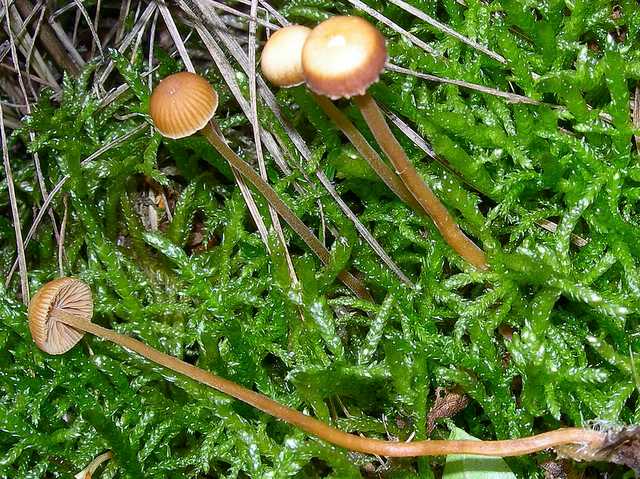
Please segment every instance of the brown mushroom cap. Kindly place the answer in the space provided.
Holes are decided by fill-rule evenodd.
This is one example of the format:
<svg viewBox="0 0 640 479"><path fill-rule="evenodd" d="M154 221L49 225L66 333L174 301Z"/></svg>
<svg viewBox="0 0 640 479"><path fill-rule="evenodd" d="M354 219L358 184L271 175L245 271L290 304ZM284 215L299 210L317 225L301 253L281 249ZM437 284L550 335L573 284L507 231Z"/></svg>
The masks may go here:
<svg viewBox="0 0 640 479"><path fill-rule="evenodd" d="M261 69L265 78L275 85L281 87L291 87L304 83L305 79L302 69L301 61L302 49L312 29L301 25L291 25L282 28L273 33L262 49L261 64Z"/></svg>
<svg viewBox="0 0 640 479"><path fill-rule="evenodd" d="M369 86L377 80L386 62L387 54L384 37L371 23L357 16L335 16L319 24L309 35L302 51L302 66L308 87L316 93L335 99L364 94Z"/></svg>
<svg viewBox="0 0 640 479"><path fill-rule="evenodd" d="M194 73L188 72L180 72L164 78L156 87L151 95L149 108L150 114L157 129L163 136L175 139L187 137L205 127L216 111L218 104L218 95L206 79Z"/></svg>
<svg viewBox="0 0 640 479"><path fill-rule="evenodd" d="M91 290L88 285L81 281L73 278L63 277L47 283L32 297L28 309L29 327L33 340L40 349L50 354L63 354L76 345L85 334L57 320L54 313L58 310L79 317L90 322L93 312L93 304Z"/></svg>

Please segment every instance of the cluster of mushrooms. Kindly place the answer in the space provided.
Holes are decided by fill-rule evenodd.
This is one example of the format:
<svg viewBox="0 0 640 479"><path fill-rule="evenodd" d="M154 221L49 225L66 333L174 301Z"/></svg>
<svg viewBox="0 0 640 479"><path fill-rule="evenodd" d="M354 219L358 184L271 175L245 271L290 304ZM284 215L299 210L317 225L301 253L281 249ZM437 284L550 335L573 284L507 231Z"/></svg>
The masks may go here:
<svg viewBox="0 0 640 479"><path fill-rule="evenodd" d="M253 391L154 349L139 341L92 323L93 303L89 285L77 279L64 277L48 282L33 297L29 306L29 327L34 341L41 350L50 354L64 354L76 345L87 332L122 346L160 365L231 396L325 441L352 451L394 457L460 454L471 454L506 457L527 454L551 448L566 456L582 460L606 460L638 468L638 428L601 431L578 428L565 428L530 437L506 441L431 440L408 442L383 441L346 433ZM377 140L397 170L399 178L381 160L373 167L392 190L411 205L428 213L451 246L476 267L486 268L486 260L481 250L462 233L447 211L419 176L391 133L377 105L366 93L366 88L377 79L386 61L385 38L370 24L359 17L335 17L322 23L313 30L300 26L285 27L272 35L263 52L262 69L266 77L278 85L289 86L304 82L317 94L332 98L353 97ZM158 132L169 138L181 138L200 132L226 158L230 165L253 185L323 261L328 261L329 254L325 247L261 177L228 146L212 118L217 108L217 94L205 79L195 74L183 72L169 76L159 83L151 96L150 113ZM318 101L350 139L364 148L349 121L323 96L318 96ZM345 271L340 278L357 294L366 298L367 291L357 278Z"/></svg>
<svg viewBox="0 0 640 479"><path fill-rule="evenodd" d="M424 212L430 216L446 242L463 258L478 269L488 269L485 253L463 233L451 215L418 173L390 129L379 106L367 92L370 85L377 81L386 64L387 52L384 37L371 23L357 16L335 16L319 24L313 30L301 25L293 25L282 28L273 34L265 45L262 53L261 68L263 75L273 84L280 87L291 87L305 83L313 93L319 105L344 133L381 179L399 198L419 212ZM331 101L342 98L353 98L368 126L382 150L391 162L395 170L391 170L362 136L348 118L339 111Z"/></svg>

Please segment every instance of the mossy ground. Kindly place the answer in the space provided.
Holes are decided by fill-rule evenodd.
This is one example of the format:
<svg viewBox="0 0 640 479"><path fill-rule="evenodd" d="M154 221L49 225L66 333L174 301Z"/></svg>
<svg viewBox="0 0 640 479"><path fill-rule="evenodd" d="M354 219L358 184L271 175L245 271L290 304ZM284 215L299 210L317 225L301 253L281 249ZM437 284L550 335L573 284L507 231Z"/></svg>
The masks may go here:
<svg viewBox="0 0 640 479"><path fill-rule="evenodd" d="M436 50L431 55L383 24L392 63L417 71L524 95L540 104L524 104L468 89L387 71L370 93L423 137L435 151L434 160L396 128L397 135L419 171L490 257L490 272L474 272L448 248L428 219L416 215L388 192L301 87L277 92L278 105L312 152L307 162L268 107L259 101L259 123L275 137L292 172L284 176L267 151L269 181L332 251L332 263L324 267L286 225L285 234L299 283L292 285L282 246L272 233L269 253L258 233L228 167L201 137L166 142L147 125L149 24L135 53L128 49L87 65L79 78L65 77L62 96L43 89L32 113L8 140L22 231L27 232L42 201L33 158L37 155L48 191L66 177L52 204L58 231L65 224L62 271L90 283L96 299L94 320L353 433L398 440L448 437L448 428L442 420L429 436L426 419L439 387L458 388L470 401L452 419L458 427L482 439L513 438L569 425L640 423L638 381L640 278L640 165L633 116L640 72L640 7L636 1L414 1L412 5L503 56L504 64L431 27L391 3L368 1L368 5ZM70 353L55 358L39 352L29 337L18 272L8 286L0 288L0 477L70 477L107 449L114 456L99 473L101 478L305 477L439 477L444 459L387 460L354 454L329 446L227 397L161 369L109 343L88 337ZM250 162L256 157L251 125L195 30L186 43L197 67L222 93L218 117L231 146ZM30 291L59 275L59 248L50 218L46 216L26 250ZM368 229L416 286L410 289L385 267L312 173L322 168ZM335 13L363 15L351 3L326 0L295 0L276 5L289 21L311 25ZM6 277L17 255L5 175L0 188L0 268ZM184 67L171 52L161 15L155 44L153 82ZM335 277L342 268L352 268L371 290L375 303L357 300ZM518 477L542 477L541 463L554 456L541 454L507 461ZM111 61L116 68L104 87L130 86L113 101L105 102L97 80ZM632 477L622 468L573 466L590 477ZM183 39L191 32L182 2L171 7ZM375 145L353 104L337 103ZM249 99L248 78L230 56L240 92ZM95 151L132 132L130 136L85 163ZM271 222L263 199L254 195L267 226ZM137 23L133 7L125 25L131 30Z"/></svg>

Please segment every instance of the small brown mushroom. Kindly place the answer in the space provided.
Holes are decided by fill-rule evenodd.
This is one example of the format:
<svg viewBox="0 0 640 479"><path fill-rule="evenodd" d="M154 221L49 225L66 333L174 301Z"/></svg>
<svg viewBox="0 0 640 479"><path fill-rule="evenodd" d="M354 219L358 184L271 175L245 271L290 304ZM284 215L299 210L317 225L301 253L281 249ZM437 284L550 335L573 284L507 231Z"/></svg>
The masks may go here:
<svg viewBox="0 0 640 479"><path fill-rule="evenodd" d="M90 289L84 282L70 278L61 278L52 281L43 286L32 298L29 305L29 326L32 337L38 347L49 354L64 354L75 346L83 336L82 332L66 326L57 320L57 315L64 313L75 316L90 322L93 312L93 303Z"/></svg>
<svg viewBox="0 0 640 479"><path fill-rule="evenodd" d="M261 69L264 76L274 85L287 88L306 82L302 68L302 49L312 29L299 25L290 25L277 30L269 39L263 48L261 60ZM386 185L402 200L418 211L423 211L401 180L385 163L353 124L327 97L313 93L315 100L327 115L345 135Z"/></svg>
<svg viewBox="0 0 640 479"><path fill-rule="evenodd" d="M71 278L60 278L45 285L34 296L29 306L29 325L34 341L39 348L51 354L62 354L78 342L85 332L89 333L128 349L160 365L228 395L334 445L353 451L392 457L404 457L457 454L471 454L502 457L528 454L551 448L561 448L564 454L584 460L607 460L637 466L638 428L631 427L610 433L599 431L576 428L561 429L521 439L495 441L458 440L429 440L410 442L384 441L346 433L307 415L239 385L154 349L139 341L91 322L91 314L93 309L90 288L79 280Z"/></svg>
<svg viewBox="0 0 640 479"><path fill-rule="evenodd" d="M311 31L303 47L301 61L304 74L308 86L314 92L332 99L349 98L365 94L369 86L377 81L386 63L387 53L384 37L372 24L360 17L354 16L335 16L322 22Z"/></svg>
<svg viewBox="0 0 640 479"><path fill-rule="evenodd" d="M197 74L188 72L181 72L169 76L162 80L152 93L150 100L150 114L157 129L163 136L175 139L183 138L199 131L209 142L228 162L236 170L258 190L281 217L286 221L325 264L330 262L330 253L314 234L282 200L271 186L229 147L216 126L213 118L218 102L218 96L207 80ZM356 294L363 299L371 299L363 283L347 271L342 271L338 277Z"/></svg>
<svg viewBox="0 0 640 479"><path fill-rule="evenodd" d="M360 17L346 16L335 16L321 23L310 33L303 47L301 61L307 84L312 91L333 99L353 97L370 129L380 146L394 166L402 181L424 210L432 219L445 240L460 256L479 269L488 269L485 253L467 237L441 202L426 184L408 158L405 152L391 131L378 105L366 91L371 84L377 81L386 63L387 54L384 37L374 26Z"/></svg>
<svg viewBox="0 0 640 479"><path fill-rule="evenodd" d="M302 47L312 29L301 25L290 25L279 29L273 33L263 47L260 63L262 72L265 78L273 84L279 87L291 87L302 84L306 81L305 80L300 60Z"/></svg>
<svg viewBox="0 0 640 479"><path fill-rule="evenodd" d="M154 90L150 102L150 115L154 121L155 126L162 135L169 138L176 139L187 137L199 131L205 127L216 112L218 104L218 96L207 80L200 76L189 72L180 72L164 78Z"/></svg>

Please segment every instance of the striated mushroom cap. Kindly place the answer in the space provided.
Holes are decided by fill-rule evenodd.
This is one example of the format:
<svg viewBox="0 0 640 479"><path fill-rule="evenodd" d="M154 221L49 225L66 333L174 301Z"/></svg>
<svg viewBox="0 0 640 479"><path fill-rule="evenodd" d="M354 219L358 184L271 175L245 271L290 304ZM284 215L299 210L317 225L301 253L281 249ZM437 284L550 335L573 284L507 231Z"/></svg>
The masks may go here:
<svg viewBox="0 0 640 479"><path fill-rule="evenodd" d="M387 55L384 37L371 23L357 16L335 16L319 24L309 35L302 51L302 66L308 87L316 93L335 99L363 95L371 84L377 81L386 63Z"/></svg>
<svg viewBox="0 0 640 479"><path fill-rule="evenodd" d="M268 81L277 86L282 87L291 87L301 84L305 82L301 61L302 51L305 42L311 31L310 28L300 25L292 25L281 28L273 33L263 47L261 59L261 69L264 76Z"/></svg>
<svg viewBox="0 0 640 479"><path fill-rule="evenodd" d="M75 346L83 336L84 332L75 329L55 319L55 314L57 310L91 321L93 310L92 292L88 285L77 279L64 277L49 282L39 289L31 299L28 310L29 327L33 340L40 349L49 354L63 354Z"/></svg>
<svg viewBox="0 0 640 479"><path fill-rule="evenodd" d="M155 127L163 136L174 139L184 138L193 134L205 127L216 111L218 104L218 95L206 79L194 73L188 72L179 72L163 79L156 87L151 95L149 108Z"/></svg>

